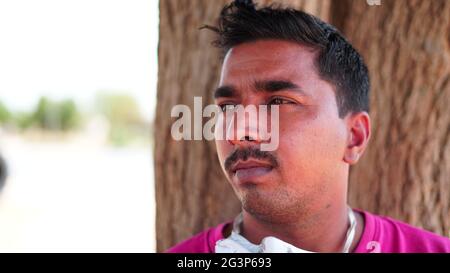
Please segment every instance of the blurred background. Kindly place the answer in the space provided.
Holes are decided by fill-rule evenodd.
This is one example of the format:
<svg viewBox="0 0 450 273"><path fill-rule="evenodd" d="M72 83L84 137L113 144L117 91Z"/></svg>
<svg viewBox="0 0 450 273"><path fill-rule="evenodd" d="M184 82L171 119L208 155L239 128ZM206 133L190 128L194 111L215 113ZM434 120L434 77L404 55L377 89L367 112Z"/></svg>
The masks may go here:
<svg viewBox="0 0 450 273"><path fill-rule="evenodd" d="M212 32L198 30L204 24L214 24L223 6L232 0L0 0L0 183L0 224L0 252L145 252L162 251L206 228L233 218L240 209L240 204L222 173L213 141L175 141L170 134L173 121L170 112L174 105L183 104L193 107L194 97L202 96L204 105L212 103L212 91L217 85L221 65L220 52L211 46ZM349 202L351 206L398 219L445 236L450 236L450 56L450 0L390 0L259 0L259 4L280 3L309 12L336 26L362 54L369 68L372 85L371 98L372 138L364 157L350 171Z"/></svg>
<svg viewBox="0 0 450 273"><path fill-rule="evenodd" d="M0 252L153 252L155 248L155 207L152 151L153 139L152 134L156 95L158 28L158 1L136 0L84 0L70 1L48 0L0 0L0 134L1 176L7 176L0 194Z"/></svg>

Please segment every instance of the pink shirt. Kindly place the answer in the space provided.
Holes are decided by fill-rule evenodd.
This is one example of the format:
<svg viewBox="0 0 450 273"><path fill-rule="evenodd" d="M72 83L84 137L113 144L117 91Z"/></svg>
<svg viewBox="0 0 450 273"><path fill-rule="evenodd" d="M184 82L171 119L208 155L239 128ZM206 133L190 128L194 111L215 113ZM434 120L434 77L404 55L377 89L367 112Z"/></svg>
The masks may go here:
<svg viewBox="0 0 450 273"><path fill-rule="evenodd" d="M440 236L427 231L416 228L396 220L387 217L377 216L363 211L359 211L364 217L365 221L365 225L363 233L359 243L353 253L443 253L450 253L450 239L445 237ZM186 240L167 250L170 253L214 253L215 245L218 240L224 239L223 232L224 228L231 223L227 222L202 232Z"/></svg>

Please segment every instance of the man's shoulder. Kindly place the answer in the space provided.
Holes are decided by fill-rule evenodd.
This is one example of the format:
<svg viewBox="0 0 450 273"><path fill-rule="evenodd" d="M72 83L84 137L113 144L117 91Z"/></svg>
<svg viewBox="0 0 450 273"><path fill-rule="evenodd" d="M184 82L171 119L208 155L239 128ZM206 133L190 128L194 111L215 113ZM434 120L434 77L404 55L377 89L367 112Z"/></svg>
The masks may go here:
<svg viewBox="0 0 450 273"><path fill-rule="evenodd" d="M387 217L380 216L380 219L385 222L386 227L388 224L391 228L388 230L392 230L399 235L403 236L405 238L410 242L417 245L421 246L423 250L431 250L434 248L441 248L441 250L446 250L446 252L450 252L450 239L448 238L417 227L411 225L401 221Z"/></svg>
<svg viewBox="0 0 450 273"><path fill-rule="evenodd" d="M177 244L166 251L168 253L214 253L216 249L214 249L216 241L223 239L223 231L226 226L231 223L227 222L214 227L205 230Z"/></svg>
<svg viewBox="0 0 450 273"><path fill-rule="evenodd" d="M381 252L425 252L446 253L450 252L450 239L423 229L419 228L398 220L385 216L376 215L365 212L365 217L369 222L365 225L372 225L371 241L378 242L380 243Z"/></svg>

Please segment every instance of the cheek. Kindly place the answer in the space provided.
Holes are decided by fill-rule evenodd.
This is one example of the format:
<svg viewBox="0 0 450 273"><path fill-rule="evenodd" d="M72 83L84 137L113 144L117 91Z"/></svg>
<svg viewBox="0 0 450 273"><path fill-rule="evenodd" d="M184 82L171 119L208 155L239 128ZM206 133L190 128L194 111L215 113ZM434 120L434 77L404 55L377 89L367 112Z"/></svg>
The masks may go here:
<svg viewBox="0 0 450 273"><path fill-rule="evenodd" d="M341 163L343 158L345 147L345 132L342 127L343 120L334 120L317 116L316 118L311 120L291 119L285 119L280 124L280 142L278 154L283 165L286 175L291 175L305 177L312 177L318 175L322 175L326 170L333 169Z"/></svg>
<svg viewBox="0 0 450 273"><path fill-rule="evenodd" d="M227 156L232 152L232 148L230 144L227 141L223 140L217 140L215 141L217 153L219 160L221 163L222 166Z"/></svg>
<svg viewBox="0 0 450 273"><path fill-rule="evenodd" d="M224 116L220 115L215 126L215 140L216 148L219 160L222 164L231 151L232 148L228 141L224 140L226 139L226 125L224 121Z"/></svg>

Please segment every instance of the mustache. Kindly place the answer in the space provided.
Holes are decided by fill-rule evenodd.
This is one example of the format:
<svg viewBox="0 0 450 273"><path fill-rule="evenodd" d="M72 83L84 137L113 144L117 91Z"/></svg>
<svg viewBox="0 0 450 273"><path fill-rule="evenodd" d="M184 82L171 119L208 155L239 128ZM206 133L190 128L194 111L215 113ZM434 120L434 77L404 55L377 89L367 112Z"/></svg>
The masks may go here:
<svg viewBox="0 0 450 273"><path fill-rule="evenodd" d="M250 158L252 158L264 161L268 161L273 167L274 168L278 167L279 165L277 158L272 154L271 153L266 151L262 151L256 148L252 148L248 148L240 149L236 149L232 154L227 157L224 163L224 166L227 171L230 172L233 165L240 160L245 161L249 159Z"/></svg>

